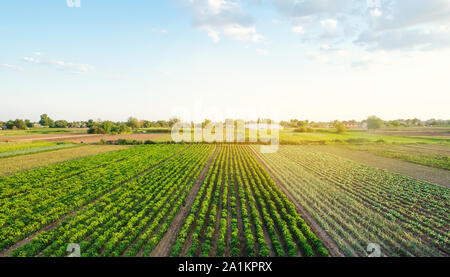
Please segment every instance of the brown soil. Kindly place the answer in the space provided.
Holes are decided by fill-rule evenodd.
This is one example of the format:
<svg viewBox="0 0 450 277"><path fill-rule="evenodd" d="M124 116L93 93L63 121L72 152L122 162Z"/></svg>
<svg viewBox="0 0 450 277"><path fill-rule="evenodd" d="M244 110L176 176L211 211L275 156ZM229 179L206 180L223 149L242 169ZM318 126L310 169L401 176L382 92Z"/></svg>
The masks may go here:
<svg viewBox="0 0 450 277"><path fill-rule="evenodd" d="M329 252L330 256L342 257L344 256L340 251L337 245L333 239L329 236L327 232L323 230L316 220L310 215L302 205L300 205L290 193L275 176L272 172L257 155L253 155L255 158L268 173L270 177L274 180L275 183L282 191L288 198L289 201L295 205L297 211L306 222L311 229L314 234L321 240L324 246Z"/></svg>
<svg viewBox="0 0 450 277"><path fill-rule="evenodd" d="M150 257L166 257L170 255L171 247L175 243L177 236L185 221L190 212L192 206L204 180L217 152L217 148L211 156L196 182L191 189L186 199L186 204L178 211L173 220L170 226L165 234L161 240L152 252L151 251Z"/></svg>
<svg viewBox="0 0 450 277"><path fill-rule="evenodd" d="M382 130L374 132L373 133L375 134L391 136L402 136L423 137L435 137L446 138L450 138L450 133L447 131L443 130L437 131L439 130L431 131L395 131L391 130L387 131Z"/></svg>
<svg viewBox="0 0 450 277"><path fill-rule="evenodd" d="M70 141L76 143L95 143L100 142L101 138L105 141L116 141L119 139L144 140L170 140L170 134L129 134L113 135L91 134L47 134L43 135L34 135L16 136L0 137L0 141L38 141L36 140L52 142Z"/></svg>
<svg viewBox="0 0 450 277"><path fill-rule="evenodd" d="M450 172L443 169L435 168L390 158L378 156L368 152L353 150L336 146L308 146L308 148L332 154L355 161L360 163L379 168L384 169L425 181L450 188Z"/></svg>
<svg viewBox="0 0 450 277"><path fill-rule="evenodd" d="M0 136L0 141L24 141L43 140L59 138L71 137L88 136L94 136L81 133L65 133L63 134L48 134L28 135L8 136Z"/></svg>

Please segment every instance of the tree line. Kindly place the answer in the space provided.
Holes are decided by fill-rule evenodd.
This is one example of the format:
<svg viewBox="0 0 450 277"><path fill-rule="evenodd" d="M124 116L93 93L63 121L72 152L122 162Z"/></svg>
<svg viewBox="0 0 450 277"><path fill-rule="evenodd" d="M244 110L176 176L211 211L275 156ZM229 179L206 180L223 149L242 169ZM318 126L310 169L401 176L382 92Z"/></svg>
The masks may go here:
<svg viewBox="0 0 450 277"><path fill-rule="evenodd" d="M172 118L168 121L164 120L151 121L147 120L140 120L131 116L126 122L119 122L96 120L90 119L87 121L77 121L69 122L66 120L54 120L46 114L41 114L39 122L32 122L28 119L24 120L20 119L12 120L5 122L0 121L0 128L5 129L19 129L23 130L37 126L52 128L88 128L88 133L95 134L115 134L130 133L134 130L142 128L172 128L176 123L181 121L177 118ZM348 121L317 122L306 120L292 119L289 121L280 121L279 125L285 128L294 128L296 132L313 132L317 131L321 128L327 129L334 128L337 133L341 133L346 131L349 125L371 130L386 127L445 126L450 126L450 120L431 119L424 121L416 118L412 119L401 119L385 121L375 116L370 116L366 119L361 121L352 120ZM233 120L235 126L238 121L242 121L244 124L257 123L263 123L270 124L274 122L273 120L260 118L256 121L251 121ZM203 128L211 122L211 120L206 119L200 124ZM191 121L191 127L196 125ZM232 119L228 119L224 121L226 122Z"/></svg>

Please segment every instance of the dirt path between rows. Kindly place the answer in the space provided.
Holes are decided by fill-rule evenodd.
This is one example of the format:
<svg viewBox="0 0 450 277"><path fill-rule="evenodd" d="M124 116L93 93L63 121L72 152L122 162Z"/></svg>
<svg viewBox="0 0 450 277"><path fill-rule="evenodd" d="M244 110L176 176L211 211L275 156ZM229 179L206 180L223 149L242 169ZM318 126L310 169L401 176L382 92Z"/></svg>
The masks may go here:
<svg viewBox="0 0 450 277"><path fill-rule="evenodd" d="M311 229L314 234L321 240L324 246L329 252L330 256L337 257L342 257L344 256L340 251L335 241L331 237L307 211L303 206L299 204L292 195L276 177L273 173L259 157L255 153L253 156L268 173L275 183L282 191L288 198L289 201L295 205L297 211L300 215L306 222ZM253 151L253 149L250 150Z"/></svg>
<svg viewBox="0 0 450 277"><path fill-rule="evenodd" d="M342 157L362 164L387 170L408 176L414 178L450 188L450 171L426 166L399 160L385 157L378 156L369 152L346 149L346 148L334 146L307 146L308 148Z"/></svg>
<svg viewBox="0 0 450 277"><path fill-rule="evenodd" d="M0 257L7 257L15 250L30 242L38 235L43 232L52 230L57 227L57 225L66 219L72 216L75 216L77 212L81 211L86 207L94 203L104 196L108 194L113 192L119 188L124 184L128 183L145 174L149 172L156 167L164 163L185 151L191 147L191 144L180 151L177 152L157 163L153 165L149 168L139 174L120 184L103 194L99 196L95 199L83 205L76 210L69 213L52 223L46 226L32 234L28 236L24 239L17 242L9 248L4 250L0 252Z"/></svg>
<svg viewBox="0 0 450 277"><path fill-rule="evenodd" d="M152 252L151 251L150 257L169 257L172 245L175 243L177 236L190 212L191 208L200 189L211 165L218 150L217 146L213 154L212 154L196 182L191 189L186 199L185 205L178 211L173 220L170 226L160 241Z"/></svg>

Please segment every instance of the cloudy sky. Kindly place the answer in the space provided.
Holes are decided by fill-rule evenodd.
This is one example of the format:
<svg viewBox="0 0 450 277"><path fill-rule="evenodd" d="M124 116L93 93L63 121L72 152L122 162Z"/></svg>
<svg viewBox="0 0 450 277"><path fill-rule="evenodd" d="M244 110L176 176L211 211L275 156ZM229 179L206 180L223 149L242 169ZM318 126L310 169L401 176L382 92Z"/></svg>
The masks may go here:
<svg viewBox="0 0 450 277"><path fill-rule="evenodd" d="M355 119L360 120L374 114L386 119L417 117L423 119L435 118L450 119L450 0L160 0L146 1L68 0L37 1L16 0L0 2L0 120L23 118L38 120L40 114L45 112L55 119L79 120L96 119L124 120L129 116L154 120L179 115L193 119L206 118L271 116L279 119L299 118L312 120Z"/></svg>

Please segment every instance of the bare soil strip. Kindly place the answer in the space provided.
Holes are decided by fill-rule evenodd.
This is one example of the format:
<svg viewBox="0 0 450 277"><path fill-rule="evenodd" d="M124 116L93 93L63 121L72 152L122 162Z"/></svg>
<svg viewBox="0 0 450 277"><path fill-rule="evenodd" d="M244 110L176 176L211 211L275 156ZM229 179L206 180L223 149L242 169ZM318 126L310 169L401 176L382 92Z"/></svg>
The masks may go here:
<svg viewBox="0 0 450 277"><path fill-rule="evenodd" d="M450 171L426 166L399 160L385 157L378 156L369 152L352 150L340 147L330 146L307 146L308 148L342 157L348 159L370 166L387 170L408 176L414 178L450 188Z"/></svg>
<svg viewBox="0 0 450 277"><path fill-rule="evenodd" d="M344 256L340 251L337 245L333 239L329 236L327 232L325 232L315 219L310 215L302 205L295 200L295 199L276 177L273 173L258 156L254 154L253 156L261 165L268 173L270 177L274 180L275 183L282 191L288 198L289 201L295 205L297 211L300 215L306 222L313 232L322 242L324 246L329 252L331 256L343 257Z"/></svg>
<svg viewBox="0 0 450 277"><path fill-rule="evenodd" d="M77 143L96 143L101 141L102 138L105 141L116 141L119 139L144 140L171 140L170 134L162 133L135 134L121 134L117 135L97 134L68 133L64 134L45 134L33 135L11 136L0 137L0 141L45 141L49 142L70 141Z"/></svg>
<svg viewBox="0 0 450 277"><path fill-rule="evenodd" d="M191 208L200 189L202 185L208 171L216 155L218 148L216 147L215 151L211 156L197 180L191 189L186 199L186 204L178 211L166 233L150 255L152 257L166 257L170 255L171 247L175 243L177 236L185 221L190 212Z"/></svg>
<svg viewBox="0 0 450 277"><path fill-rule="evenodd" d="M180 254L181 257L187 256L187 253L193 242L193 236L198 224L198 218L200 214L201 210L200 206L195 215L194 223L190 226L188 234L186 238ZM203 178L202 185L207 186L212 177L212 175L210 175L208 179L205 179L209 176L207 176L208 172L211 168L211 166L214 170L214 168L218 162L215 158L214 158L211 163L210 168L207 172L204 179ZM207 197L207 189L206 189L202 192L201 196L201 200L200 204L204 202L206 197ZM217 150L216 155L218 155L219 150ZM210 205L208 205L208 212L210 208ZM214 189L214 185L216 184L213 184L213 191ZM213 194L211 194L211 197L213 197ZM194 201L195 203L195 199L194 197Z"/></svg>
<svg viewBox="0 0 450 277"><path fill-rule="evenodd" d="M28 243L33 239L40 233L52 230L60 223L71 216L75 216L77 212L81 211L86 207L94 203L99 200L103 196L113 192L119 188L124 184L128 183L143 175L147 173L156 167L164 163L185 151L192 146L190 144L189 146L174 154L168 157L147 169L138 175L135 176L113 188L107 192L99 196L95 199L84 205L80 207L75 211L73 211L54 222L44 227L38 231L30 235L24 239L17 242L9 248L4 250L0 252L0 257L6 257L10 255L13 251Z"/></svg>

